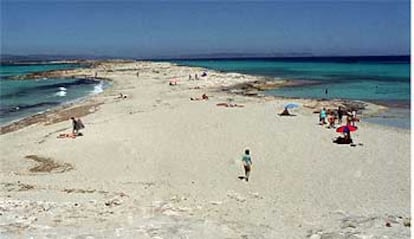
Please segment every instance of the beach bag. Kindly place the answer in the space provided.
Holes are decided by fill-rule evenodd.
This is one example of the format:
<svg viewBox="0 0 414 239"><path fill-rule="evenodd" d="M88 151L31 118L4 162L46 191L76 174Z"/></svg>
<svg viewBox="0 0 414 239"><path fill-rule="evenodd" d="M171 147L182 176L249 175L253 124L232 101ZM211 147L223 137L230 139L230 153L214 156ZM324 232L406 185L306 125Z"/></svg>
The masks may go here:
<svg viewBox="0 0 414 239"><path fill-rule="evenodd" d="M83 123L80 119L77 120L78 128L80 129L84 129L85 127Z"/></svg>

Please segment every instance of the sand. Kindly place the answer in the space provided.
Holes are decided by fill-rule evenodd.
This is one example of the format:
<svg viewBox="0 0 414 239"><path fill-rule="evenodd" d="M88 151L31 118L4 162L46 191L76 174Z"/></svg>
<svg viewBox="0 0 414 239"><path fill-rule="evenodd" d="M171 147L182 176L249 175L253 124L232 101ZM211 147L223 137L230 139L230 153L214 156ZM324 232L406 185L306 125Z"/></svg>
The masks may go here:
<svg viewBox="0 0 414 239"><path fill-rule="evenodd" d="M356 146L333 144L332 139L339 135L335 131L318 125L318 115L313 112L322 102L300 99L291 100L268 97L250 97L221 90L236 84L257 81L258 77L234 73L208 72L208 76L189 81L187 75L201 74L203 69L180 66L159 62L107 62L85 70L74 70L76 74L94 75L111 80L112 87L104 92L72 107L91 106L89 114L83 109L80 114L86 127L82 137L58 139L58 134L71 132L70 114L78 111L55 112L34 123L5 132L0 136L1 156L0 233L3 238L256 238L410 238L410 131L366 123L362 118L358 130L352 135ZM245 148L251 149L253 166L249 183L237 178L243 174L241 157ZM285 103L294 101L302 106L294 110L296 117L279 117ZM208 101L191 101L189 97L200 97L204 92L210 97ZM216 103L240 104L245 107L216 107ZM178 79L178 85L168 85L170 79ZM127 95L126 99L117 98L120 93Z"/></svg>

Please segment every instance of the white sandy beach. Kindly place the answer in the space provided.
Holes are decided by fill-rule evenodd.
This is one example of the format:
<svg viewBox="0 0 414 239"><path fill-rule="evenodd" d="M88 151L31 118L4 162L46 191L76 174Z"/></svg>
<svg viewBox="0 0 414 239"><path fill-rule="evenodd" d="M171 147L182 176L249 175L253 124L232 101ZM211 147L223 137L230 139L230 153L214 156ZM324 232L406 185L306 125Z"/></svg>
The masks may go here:
<svg viewBox="0 0 414 239"><path fill-rule="evenodd" d="M207 77L189 81L188 75L200 74L204 69L178 66L167 63L138 62L134 63L109 63L79 73L112 79L112 87L89 101L102 103L97 111L81 118L87 127L82 131L84 136L73 139L57 139L58 134L71 132L71 120L45 125L40 123L0 136L1 152L0 237L7 238L176 238L410 238L410 131L365 123L363 117L358 130L352 134L356 147L331 143L338 133L318 125L318 116L305 106L314 106L314 101L301 99L293 100L268 97L248 97L217 90L221 87L256 80L257 77L233 73L208 72ZM238 176L243 175L241 158L245 148L251 149L253 167L249 183L239 180ZM30 172L39 163L25 157L29 155L52 159L58 167L50 172ZM302 106L292 111L297 117L281 117L277 115L285 104L294 101ZM245 106L230 108L215 106L223 101ZM210 97L208 101L191 101L189 97L200 97L204 92ZM169 79L179 79L175 87L168 84ZM115 99L120 93L127 94L127 99Z"/></svg>

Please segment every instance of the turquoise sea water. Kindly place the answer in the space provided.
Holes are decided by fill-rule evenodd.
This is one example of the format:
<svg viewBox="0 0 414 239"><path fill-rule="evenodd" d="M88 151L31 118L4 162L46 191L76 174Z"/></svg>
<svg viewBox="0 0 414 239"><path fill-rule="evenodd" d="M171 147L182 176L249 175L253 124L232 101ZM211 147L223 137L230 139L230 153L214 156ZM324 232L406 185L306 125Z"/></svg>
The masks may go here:
<svg viewBox="0 0 414 239"><path fill-rule="evenodd" d="M42 71L61 69L71 69L81 67L81 65L71 64L33 64L29 65L0 65L0 124L3 125L14 120L47 110L65 103L70 102L94 93L98 93L102 91L104 87L103 82L87 79L52 79L20 80L9 80L7 77Z"/></svg>
<svg viewBox="0 0 414 239"><path fill-rule="evenodd" d="M289 97L328 99L348 99L369 101L403 109L409 113L402 114L401 124L391 125L405 128L409 127L410 87L410 56L379 56L377 57L322 57L245 59L193 60L181 60L173 62L182 65L197 66L225 72L236 72L264 76L274 80L288 79L296 82L297 86L286 87L278 89L266 91L265 94L278 96Z"/></svg>

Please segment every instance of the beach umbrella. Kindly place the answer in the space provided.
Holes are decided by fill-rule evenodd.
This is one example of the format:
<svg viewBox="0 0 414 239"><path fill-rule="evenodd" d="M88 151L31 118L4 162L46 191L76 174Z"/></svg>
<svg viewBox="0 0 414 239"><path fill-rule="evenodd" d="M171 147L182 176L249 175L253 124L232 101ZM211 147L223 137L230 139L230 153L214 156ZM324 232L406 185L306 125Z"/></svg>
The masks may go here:
<svg viewBox="0 0 414 239"><path fill-rule="evenodd" d="M294 103L289 103L285 105L285 109L286 108L290 109L297 108L300 106L298 104Z"/></svg>
<svg viewBox="0 0 414 239"><path fill-rule="evenodd" d="M338 127L336 130L336 132L341 133L343 133L346 127L348 127L349 131L352 132L357 130L357 127L356 126L346 125L344 126Z"/></svg>

